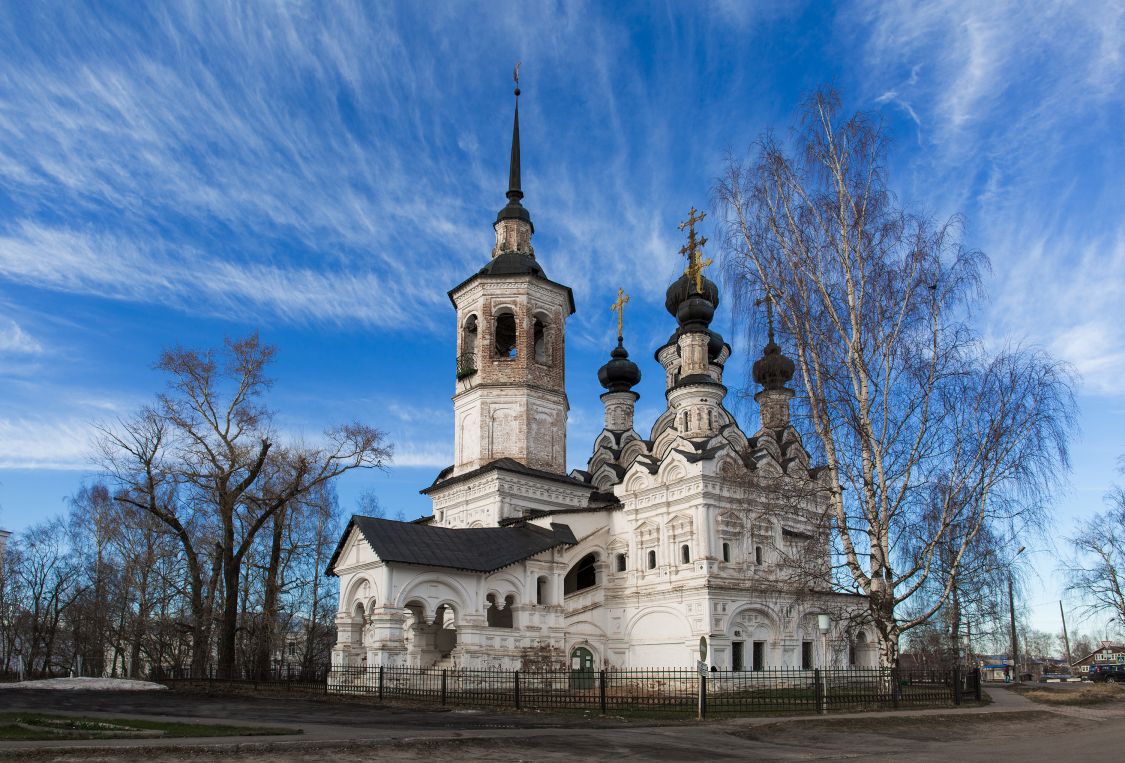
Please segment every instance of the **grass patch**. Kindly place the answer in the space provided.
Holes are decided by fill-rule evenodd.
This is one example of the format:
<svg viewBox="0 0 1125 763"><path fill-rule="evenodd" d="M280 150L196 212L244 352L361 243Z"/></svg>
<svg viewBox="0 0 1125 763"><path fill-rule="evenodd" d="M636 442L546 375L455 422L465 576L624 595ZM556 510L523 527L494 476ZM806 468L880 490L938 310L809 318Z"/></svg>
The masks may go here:
<svg viewBox="0 0 1125 763"><path fill-rule="evenodd" d="M245 736L301 734L301 729L255 727L205 723L189 723L132 718L112 719L32 713L0 713L0 741L33 741L79 739L108 739L145 737L164 738Z"/></svg>
<svg viewBox="0 0 1125 763"><path fill-rule="evenodd" d="M1064 690L1040 688L1020 689L1019 693L1023 696L1036 702L1053 705L1072 706L1097 705L1121 701L1125 696L1125 692L1118 685L1104 684L1083 685L1078 690Z"/></svg>

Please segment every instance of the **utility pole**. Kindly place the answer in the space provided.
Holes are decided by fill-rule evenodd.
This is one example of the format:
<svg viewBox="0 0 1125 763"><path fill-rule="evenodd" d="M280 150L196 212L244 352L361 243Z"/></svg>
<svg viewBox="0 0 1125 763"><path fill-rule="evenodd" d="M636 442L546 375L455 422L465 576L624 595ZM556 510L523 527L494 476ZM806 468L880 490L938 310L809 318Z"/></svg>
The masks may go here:
<svg viewBox="0 0 1125 763"><path fill-rule="evenodd" d="M1014 599L1012 575L1010 570L1009 575L1008 588L1010 611L1010 643L1012 656L1011 658L1013 671L1016 673L1015 678L1018 683L1019 676L1017 654L1017 637L1016 624L1014 610Z"/></svg>
<svg viewBox="0 0 1125 763"><path fill-rule="evenodd" d="M1016 674L1015 678L1017 683L1019 682L1019 674L1018 649L1016 623L1014 609L1013 577L1012 566L1015 562L1016 557L1023 553L1025 547L1021 546L1012 558L1009 567L1009 573L1008 588L1010 611L1010 632L1012 659L1012 667Z"/></svg>
<svg viewBox="0 0 1125 763"><path fill-rule="evenodd" d="M1065 618L1065 614L1061 599L1059 602L1060 614L1062 621L1064 640L1067 655L1068 667L1073 663Z"/></svg>

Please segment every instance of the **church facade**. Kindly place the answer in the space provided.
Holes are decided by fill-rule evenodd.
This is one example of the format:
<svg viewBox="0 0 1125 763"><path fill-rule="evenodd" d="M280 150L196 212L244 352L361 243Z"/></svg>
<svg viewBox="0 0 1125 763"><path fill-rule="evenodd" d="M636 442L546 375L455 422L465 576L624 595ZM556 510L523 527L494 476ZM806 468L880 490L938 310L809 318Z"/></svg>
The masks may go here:
<svg viewBox="0 0 1125 763"><path fill-rule="evenodd" d="M458 326L453 400L455 461L423 492L433 501L432 515L411 523L353 515L328 567L339 583L338 640L333 652L333 665L516 669L546 666L586 670L692 666L706 643L706 662L719 669L875 665L874 634L862 621L863 601L818 589L807 581L822 579L830 559L817 473L789 417L793 364L771 339L753 368L762 426L749 438L724 406L723 372L732 348L709 326L721 299L717 286L705 277L695 209L686 223L688 269L666 290L672 335L654 354L665 379L667 406L644 437L635 430L634 410L641 373L620 339L600 372L605 427L593 442L586 468L567 472L566 320L576 311L570 288L549 279L531 244L535 227L521 200L518 89L507 200L494 223L496 242L487 265L449 292Z"/></svg>

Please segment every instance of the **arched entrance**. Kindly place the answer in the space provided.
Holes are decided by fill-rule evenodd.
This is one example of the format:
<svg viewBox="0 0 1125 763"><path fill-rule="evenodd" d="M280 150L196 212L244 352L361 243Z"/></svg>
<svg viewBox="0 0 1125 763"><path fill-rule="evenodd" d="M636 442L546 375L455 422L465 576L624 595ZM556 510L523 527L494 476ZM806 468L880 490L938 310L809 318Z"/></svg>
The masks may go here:
<svg viewBox="0 0 1125 763"><path fill-rule="evenodd" d="M591 650L583 646L576 646L571 653L571 689L594 689L594 656Z"/></svg>

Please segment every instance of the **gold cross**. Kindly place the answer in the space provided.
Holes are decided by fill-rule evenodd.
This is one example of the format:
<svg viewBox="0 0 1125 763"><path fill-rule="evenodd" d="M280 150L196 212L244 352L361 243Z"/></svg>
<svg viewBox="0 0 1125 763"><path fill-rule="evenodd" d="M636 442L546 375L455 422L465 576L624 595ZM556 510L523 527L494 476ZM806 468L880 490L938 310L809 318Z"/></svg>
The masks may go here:
<svg viewBox="0 0 1125 763"><path fill-rule="evenodd" d="M630 300L630 296L624 293L623 289L619 287L617 301L611 306L611 311L617 313L618 331L618 335L619 341L623 336L623 315L625 306Z"/></svg>
<svg viewBox="0 0 1125 763"><path fill-rule="evenodd" d="M711 259L704 260L700 250L708 242L704 236L697 239L695 225L700 222L706 217L706 213L698 212L693 206L689 213L689 218L678 225L680 230L688 229L688 243L680 249L680 253L688 258L688 263L683 274L695 280L696 293L702 293L702 276L704 268L714 263Z"/></svg>

